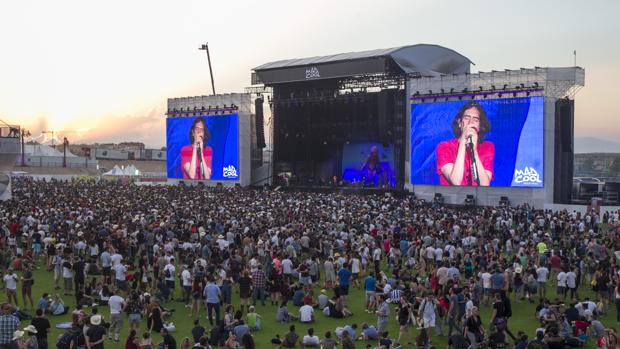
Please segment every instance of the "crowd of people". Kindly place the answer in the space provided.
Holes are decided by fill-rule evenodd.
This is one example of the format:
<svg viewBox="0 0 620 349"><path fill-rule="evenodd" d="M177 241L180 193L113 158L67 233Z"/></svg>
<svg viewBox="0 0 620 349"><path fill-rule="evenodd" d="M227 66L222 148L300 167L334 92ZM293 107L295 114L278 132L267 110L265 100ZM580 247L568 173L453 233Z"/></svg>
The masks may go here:
<svg viewBox="0 0 620 349"><path fill-rule="evenodd" d="M41 181L21 177L13 181L13 199L0 204L0 258L7 301L0 308L0 348L103 348L108 343L124 343L125 348L234 348L255 349L255 335L267 321L290 323L289 332L270 336L273 347L369 348L432 347L435 336L446 336L453 349L477 349L481 347L531 349L577 347L593 341L599 348L619 347L616 331L599 318L614 305L620 325L620 224L618 214L539 211L528 206L506 207L454 208L427 204L410 196L324 194L194 186L142 186L101 180ZM174 311L167 305L178 294L194 324L190 335L177 342L178 331L168 319ZM537 303L532 319L540 325L533 334L510 325L514 303ZM296 333L295 323L311 324L324 317L340 319L341 325L322 334L309 327L304 335ZM35 268L46 268L55 288L32 296ZM71 313L71 321L61 324L67 330L58 338L47 338L55 317ZM355 321L353 302L377 318L375 323ZM273 313L258 314L257 305L273 304ZM349 298L352 289L362 289L365 300ZM480 310L491 309L490 323L482 323ZM389 333L388 326L397 322L398 333ZM74 296L73 310L63 300ZM121 339L122 329L129 328L129 335ZM239 304L232 304L235 291L239 296Z"/></svg>

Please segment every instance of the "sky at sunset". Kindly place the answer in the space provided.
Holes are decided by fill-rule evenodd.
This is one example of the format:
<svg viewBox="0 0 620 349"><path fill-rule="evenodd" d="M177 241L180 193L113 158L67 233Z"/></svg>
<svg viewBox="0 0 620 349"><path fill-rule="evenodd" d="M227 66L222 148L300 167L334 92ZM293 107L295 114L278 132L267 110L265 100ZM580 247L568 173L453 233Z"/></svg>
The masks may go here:
<svg viewBox="0 0 620 349"><path fill-rule="evenodd" d="M620 1L475 1L333 1L51 1L5 1L0 12L0 119L8 123L23 125L35 135L46 129L65 135L73 142L141 141L154 148L165 145L165 112L167 98L210 94L210 84L206 54L197 47L209 41L217 92L242 92L250 83L250 69L269 61L422 43L438 44L455 50L474 61L473 72L540 66L573 66L573 50L577 50L577 64L586 69L586 86L576 96L575 136L620 140L620 123L616 100L620 79Z"/></svg>

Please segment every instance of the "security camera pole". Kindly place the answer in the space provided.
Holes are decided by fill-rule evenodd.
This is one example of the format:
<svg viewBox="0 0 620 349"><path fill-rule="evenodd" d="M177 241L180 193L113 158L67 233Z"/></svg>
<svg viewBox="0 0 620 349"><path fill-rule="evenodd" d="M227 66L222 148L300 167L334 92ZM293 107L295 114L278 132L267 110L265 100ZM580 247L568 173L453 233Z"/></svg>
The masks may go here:
<svg viewBox="0 0 620 349"><path fill-rule="evenodd" d="M198 49L201 50L205 50L207 54L209 68L211 81L213 93L214 96L215 94L214 79L212 69L209 52L208 43L204 44Z"/></svg>

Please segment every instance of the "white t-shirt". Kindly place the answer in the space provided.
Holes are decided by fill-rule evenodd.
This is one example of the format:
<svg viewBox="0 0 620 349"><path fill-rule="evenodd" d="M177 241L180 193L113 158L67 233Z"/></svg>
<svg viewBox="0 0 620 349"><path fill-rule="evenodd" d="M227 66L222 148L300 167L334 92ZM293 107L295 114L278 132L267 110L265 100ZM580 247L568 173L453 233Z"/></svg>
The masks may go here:
<svg viewBox="0 0 620 349"><path fill-rule="evenodd" d="M437 247L434 252L435 256L435 260L437 261L441 261L443 256L443 249L439 247Z"/></svg>
<svg viewBox="0 0 620 349"><path fill-rule="evenodd" d="M432 246L428 246L426 249L426 258L429 259L433 259L434 257L435 250Z"/></svg>
<svg viewBox="0 0 620 349"><path fill-rule="evenodd" d="M558 273L557 278L557 286L560 287L566 287L567 285L567 275L566 273L562 271L563 272Z"/></svg>
<svg viewBox="0 0 620 349"><path fill-rule="evenodd" d="M118 295L114 295L109 298L108 303L108 304L110 308L110 314L120 314L122 310L123 306L124 299Z"/></svg>
<svg viewBox="0 0 620 349"><path fill-rule="evenodd" d="M307 305L303 305L300 309L300 321L303 322L308 322L312 321L312 316L314 312L314 310L311 305L305 304Z"/></svg>
<svg viewBox="0 0 620 349"><path fill-rule="evenodd" d="M566 274L566 281L567 287L572 288L576 288L576 275L574 272L570 271L567 273Z"/></svg>
<svg viewBox="0 0 620 349"><path fill-rule="evenodd" d="M121 263L122 259L122 255L116 253L111 256L112 267L113 266L115 266Z"/></svg>
<svg viewBox="0 0 620 349"><path fill-rule="evenodd" d="M181 274L183 286L192 286L191 275L191 273L187 270L183 270Z"/></svg>
<svg viewBox="0 0 620 349"><path fill-rule="evenodd" d="M292 262L289 258L285 259L281 262L284 274L291 274L292 272Z"/></svg>
<svg viewBox="0 0 620 349"><path fill-rule="evenodd" d="M169 277L165 277L165 280L170 281L174 281L174 278L176 269L174 265L172 264L167 264L164 268L164 275L166 275L166 271L169 271Z"/></svg>
<svg viewBox="0 0 620 349"><path fill-rule="evenodd" d="M357 258L353 258L351 261L351 271L353 274L357 274L360 273L360 260Z"/></svg>
<svg viewBox="0 0 620 349"><path fill-rule="evenodd" d="M7 289L14 290L16 290L17 286L17 276L14 272L13 274L8 274L3 277L4 282Z"/></svg>
<svg viewBox="0 0 620 349"><path fill-rule="evenodd" d="M536 271L538 277L537 280L539 282L547 282L547 278L549 273L548 269L545 267L539 267Z"/></svg>
<svg viewBox="0 0 620 349"><path fill-rule="evenodd" d="M487 272L483 272L485 273L482 273L481 277L483 284L483 288L486 289L490 289L491 287L491 274Z"/></svg>
<svg viewBox="0 0 620 349"><path fill-rule="evenodd" d="M315 335L311 336L309 335L305 335L303 338L302 343L305 345L313 345L318 346L320 341L319 337Z"/></svg>
<svg viewBox="0 0 620 349"><path fill-rule="evenodd" d="M125 273L127 270L125 266L121 264L117 264L114 268L115 272L115 276L116 280L123 281L125 280Z"/></svg>

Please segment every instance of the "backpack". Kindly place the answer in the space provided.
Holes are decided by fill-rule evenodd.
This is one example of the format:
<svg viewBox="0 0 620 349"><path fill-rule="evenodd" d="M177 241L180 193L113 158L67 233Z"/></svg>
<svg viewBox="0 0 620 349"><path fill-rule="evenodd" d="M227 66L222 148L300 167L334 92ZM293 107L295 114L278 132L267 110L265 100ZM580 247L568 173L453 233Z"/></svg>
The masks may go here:
<svg viewBox="0 0 620 349"><path fill-rule="evenodd" d="M171 276L171 274L170 269L166 269L165 268L164 273L165 278L170 278Z"/></svg>
<svg viewBox="0 0 620 349"><path fill-rule="evenodd" d="M57 343L56 345L57 349L69 349L70 347L71 342L76 338L76 334L70 331L67 331L58 338Z"/></svg>

